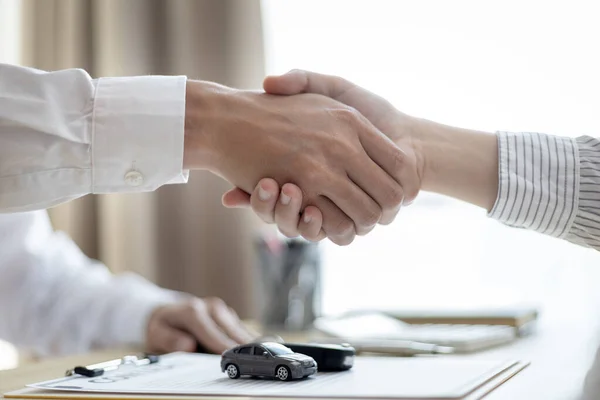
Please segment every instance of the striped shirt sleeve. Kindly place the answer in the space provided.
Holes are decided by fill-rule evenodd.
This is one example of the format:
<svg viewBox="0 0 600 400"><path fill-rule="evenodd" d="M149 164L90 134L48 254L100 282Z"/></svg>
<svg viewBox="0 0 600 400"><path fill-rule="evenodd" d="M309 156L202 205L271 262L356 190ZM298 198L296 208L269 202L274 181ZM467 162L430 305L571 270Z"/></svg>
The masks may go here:
<svg viewBox="0 0 600 400"><path fill-rule="evenodd" d="M488 215L507 225L534 231L600 250L600 139L584 136L576 138L570 138L534 133L522 133L498 132L499 163L499 183L497 201Z"/></svg>

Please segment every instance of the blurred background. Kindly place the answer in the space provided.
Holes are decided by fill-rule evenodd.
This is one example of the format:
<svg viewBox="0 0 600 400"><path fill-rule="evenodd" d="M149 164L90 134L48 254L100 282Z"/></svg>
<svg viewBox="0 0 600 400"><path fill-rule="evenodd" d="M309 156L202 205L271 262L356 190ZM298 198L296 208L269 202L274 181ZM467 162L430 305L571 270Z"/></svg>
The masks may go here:
<svg viewBox="0 0 600 400"><path fill-rule="evenodd" d="M49 70L81 66L94 77L147 74L184 74L191 78L215 81L234 87L259 89L264 75L299 68L340 75L387 98L403 112L445 123L473 129L535 131L570 136L600 133L600 57L596 48L600 31L594 2L502 1L278 0L0 0L0 62L21 64ZM323 313L330 314L357 308L433 307L470 307L474 305L526 303L537 304L542 312L553 315L552 324L571 324L582 315L600 312L600 255L592 251L529 232L507 228L487 218L484 211L441 196L422 193L414 204L402 210L394 225L381 227L345 248L323 243ZM219 201L229 184L208 174L193 173L188 185L167 186L150 194L89 196L50 210L54 226L69 233L88 255L106 263L114 272L135 271L160 285L202 296L221 296L245 318L256 318L254 234L265 228L246 210L226 210Z"/></svg>

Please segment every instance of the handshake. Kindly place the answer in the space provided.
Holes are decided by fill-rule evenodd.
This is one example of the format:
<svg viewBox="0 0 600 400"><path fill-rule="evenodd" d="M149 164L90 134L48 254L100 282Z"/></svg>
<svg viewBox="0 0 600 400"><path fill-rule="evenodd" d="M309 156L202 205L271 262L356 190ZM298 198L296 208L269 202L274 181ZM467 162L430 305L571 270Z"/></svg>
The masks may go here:
<svg viewBox="0 0 600 400"><path fill-rule="evenodd" d="M207 169L232 183L236 188L224 194L223 205L230 207L251 206L265 222L276 223L283 234L290 237L301 235L312 242L327 238L339 245L348 245L358 235L365 235L378 224L390 224L402 206L409 204L414 200L423 184L426 163L419 149L419 141L414 134L415 119L399 112L386 100L341 78L295 70L282 76L266 78L264 82L265 93L237 90L207 82L190 81L187 87L184 167Z"/></svg>

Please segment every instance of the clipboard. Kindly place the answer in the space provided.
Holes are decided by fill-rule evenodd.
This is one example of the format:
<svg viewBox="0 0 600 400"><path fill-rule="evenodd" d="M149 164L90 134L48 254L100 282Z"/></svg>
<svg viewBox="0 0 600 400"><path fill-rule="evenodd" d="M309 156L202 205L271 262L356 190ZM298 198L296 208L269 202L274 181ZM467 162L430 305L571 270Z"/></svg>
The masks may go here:
<svg viewBox="0 0 600 400"><path fill-rule="evenodd" d="M86 377L61 378L36 384L26 388L4 394L5 398L22 399L136 399L187 400L194 398L237 399L241 396L247 398L283 399L302 398L337 398L420 399L474 400L479 399L506 382L525 368L529 363L518 361L478 360L450 357L428 357L406 358L382 357L358 357L352 370L343 372L318 374L313 378L308 378L301 381L281 382L258 379L245 379L231 380L219 371L220 356L183 353L173 353L162 357L160 362L143 368L151 370L162 363L162 372L154 371L151 378L139 382L154 382L154 388L129 386L128 389L116 391L112 389L78 390L56 390L49 388L57 382L62 385L67 381L72 385L82 385ZM197 386L192 385L186 390L161 388L160 379L172 383L194 380L199 375ZM381 376L380 371L395 371L397 376ZM106 376L110 377L117 372L110 371ZM389 382L382 390L382 382Z"/></svg>

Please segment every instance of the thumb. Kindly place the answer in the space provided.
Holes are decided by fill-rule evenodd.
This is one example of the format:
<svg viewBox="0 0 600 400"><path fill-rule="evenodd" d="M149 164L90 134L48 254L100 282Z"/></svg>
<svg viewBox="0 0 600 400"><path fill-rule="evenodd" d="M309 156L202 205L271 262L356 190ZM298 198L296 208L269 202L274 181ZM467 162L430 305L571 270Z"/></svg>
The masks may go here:
<svg viewBox="0 0 600 400"><path fill-rule="evenodd" d="M222 197L222 203L225 207L230 208L245 208L250 206L250 195L241 189L239 188L235 188L226 192Z"/></svg>
<svg viewBox="0 0 600 400"><path fill-rule="evenodd" d="M349 90L357 86L347 80L337 76L321 74L304 70L294 69L283 75L266 77L263 83L263 87L266 93L281 95L292 95L302 93L311 93L318 94L335 99L341 96Z"/></svg>
<svg viewBox="0 0 600 400"><path fill-rule="evenodd" d="M285 74L277 76L276 75L268 76L264 79L263 85L264 91L271 94L284 95L292 95L305 92L307 84L307 76L306 71L300 70L291 70Z"/></svg>

